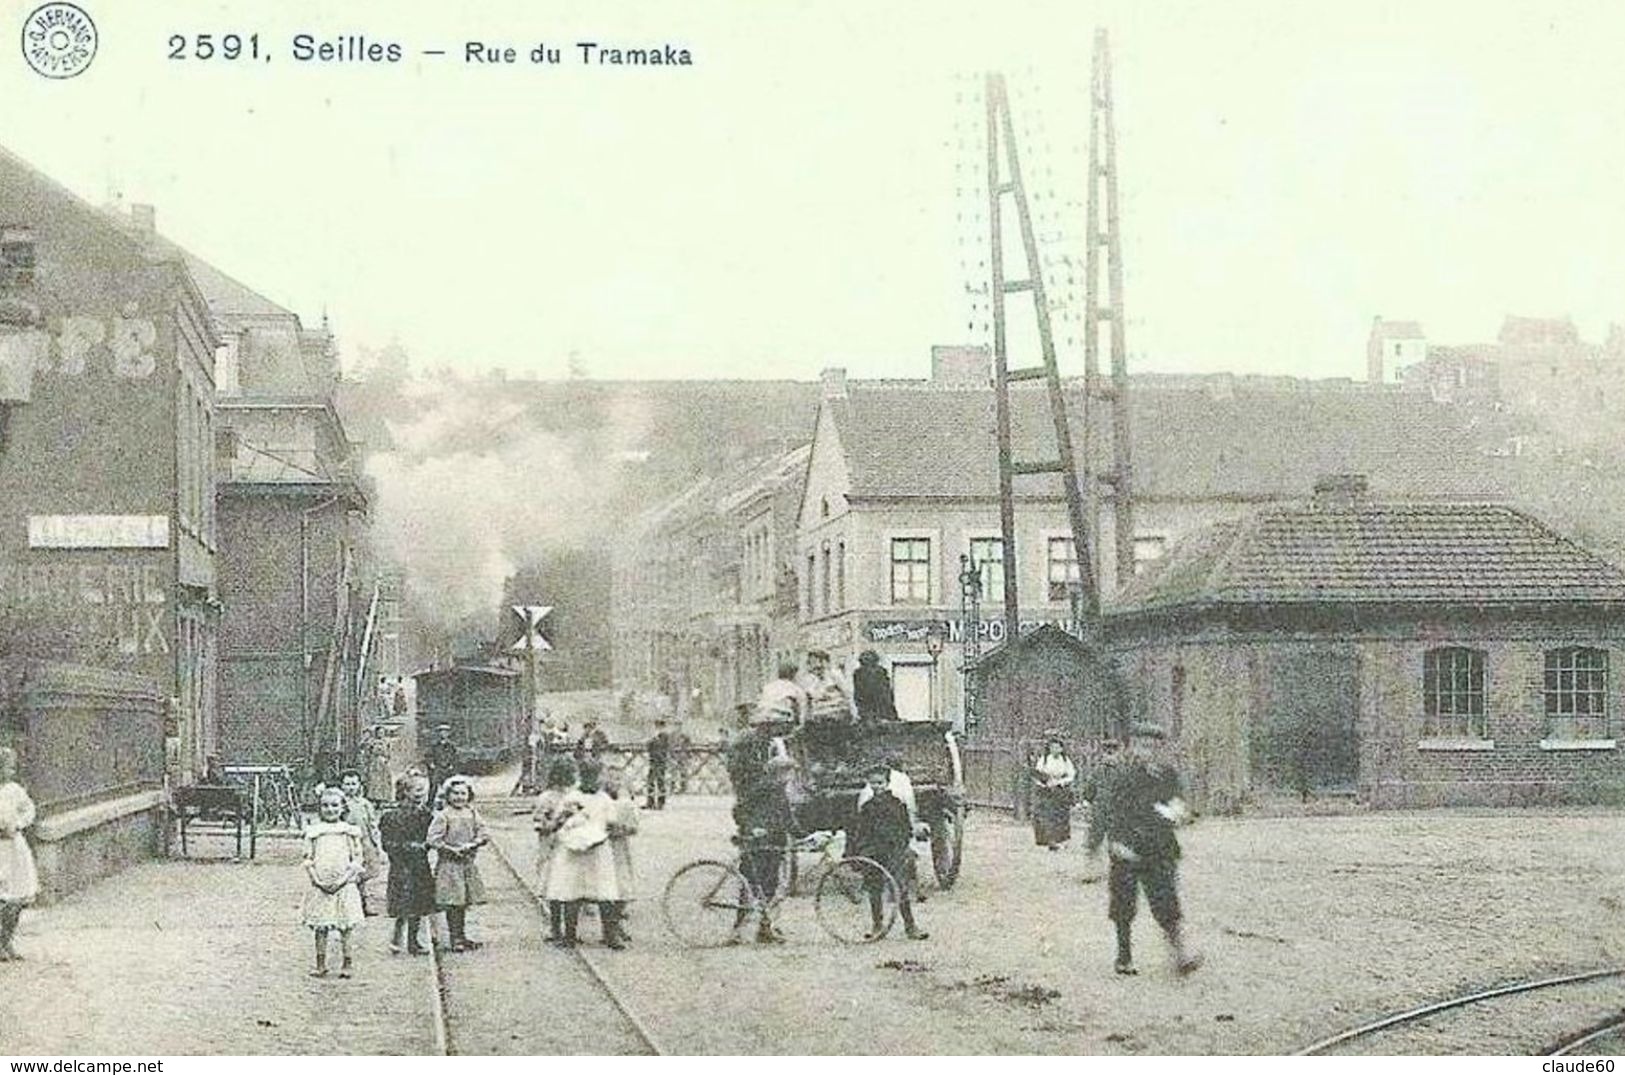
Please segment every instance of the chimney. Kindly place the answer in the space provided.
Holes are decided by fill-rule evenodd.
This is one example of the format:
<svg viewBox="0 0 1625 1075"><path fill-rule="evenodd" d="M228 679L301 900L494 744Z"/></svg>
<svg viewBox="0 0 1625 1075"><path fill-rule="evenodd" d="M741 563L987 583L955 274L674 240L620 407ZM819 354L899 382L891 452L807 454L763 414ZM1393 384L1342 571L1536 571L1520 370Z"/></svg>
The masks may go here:
<svg viewBox="0 0 1625 1075"><path fill-rule="evenodd" d="M993 379L991 352L987 347L973 345L935 345L931 349L932 367L931 380L933 384L973 387L986 387Z"/></svg>
<svg viewBox="0 0 1625 1075"><path fill-rule="evenodd" d="M842 399L847 397L846 372L844 368L838 367L831 367L821 371L822 395L823 399Z"/></svg>
<svg viewBox="0 0 1625 1075"><path fill-rule="evenodd" d="M1383 339L1381 330L1382 320L1380 315L1373 318L1367 344L1367 379L1369 383L1376 384L1385 383L1385 363L1382 348Z"/></svg>
<svg viewBox="0 0 1625 1075"><path fill-rule="evenodd" d="M155 235L155 207L149 204L132 203L130 207L130 219L136 231L145 238Z"/></svg>
<svg viewBox="0 0 1625 1075"><path fill-rule="evenodd" d="M1324 475L1317 478L1313 487L1313 502L1315 507L1325 509L1354 508L1364 504L1368 501L1369 483L1367 475L1345 473Z"/></svg>

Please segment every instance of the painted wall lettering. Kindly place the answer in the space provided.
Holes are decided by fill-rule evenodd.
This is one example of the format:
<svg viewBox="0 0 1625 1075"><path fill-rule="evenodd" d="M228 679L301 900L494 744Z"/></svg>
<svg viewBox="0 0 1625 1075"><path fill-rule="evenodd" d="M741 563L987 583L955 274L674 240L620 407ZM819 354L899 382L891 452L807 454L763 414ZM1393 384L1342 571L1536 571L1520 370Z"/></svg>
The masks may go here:
<svg viewBox="0 0 1625 1075"><path fill-rule="evenodd" d="M32 609L67 614L69 620L89 636L110 641L119 653L130 656L169 653L169 593L164 568L157 562L100 560L80 563L0 565L0 604L28 611Z"/></svg>
<svg viewBox="0 0 1625 1075"><path fill-rule="evenodd" d="M139 308L132 303L125 306L123 316L104 318L77 315L60 317L51 323L49 333L31 332L7 336L7 346L25 346L29 348L37 371L43 373L54 372L66 377L80 377L96 366L104 366L117 377L128 379L146 379L157 369L157 357L154 351L158 338L158 331L153 319L138 316Z"/></svg>

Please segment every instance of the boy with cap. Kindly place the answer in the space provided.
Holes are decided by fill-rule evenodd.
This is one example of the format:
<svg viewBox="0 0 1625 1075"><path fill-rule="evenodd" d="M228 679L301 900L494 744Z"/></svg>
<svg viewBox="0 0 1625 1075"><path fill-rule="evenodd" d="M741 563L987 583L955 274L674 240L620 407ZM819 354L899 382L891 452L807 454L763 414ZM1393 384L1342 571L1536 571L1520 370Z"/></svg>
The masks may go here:
<svg viewBox="0 0 1625 1075"><path fill-rule="evenodd" d="M1136 724L1131 728L1128 755L1100 790L1102 831L1110 859L1108 880L1110 917L1116 927L1117 949L1115 972L1121 975L1137 974L1132 957L1132 925L1137 909L1139 890L1143 888L1153 916L1169 941L1176 972L1184 976L1200 967L1202 957L1186 949L1177 886L1177 864L1181 853L1173 827L1190 820L1177 773L1155 756L1166 734L1156 725Z"/></svg>
<svg viewBox="0 0 1625 1075"><path fill-rule="evenodd" d="M866 766L867 786L860 799L855 821L848 834L847 855L871 859L884 868L897 883L899 908L909 939L926 940L929 935L919 928L914 918L910 892L909 865L913 827L908 806L891 791L892 767L885 759L878 759ZM873 922L870 938L877 939L883 926L882 885L876 876L867 884Z"/></svg>

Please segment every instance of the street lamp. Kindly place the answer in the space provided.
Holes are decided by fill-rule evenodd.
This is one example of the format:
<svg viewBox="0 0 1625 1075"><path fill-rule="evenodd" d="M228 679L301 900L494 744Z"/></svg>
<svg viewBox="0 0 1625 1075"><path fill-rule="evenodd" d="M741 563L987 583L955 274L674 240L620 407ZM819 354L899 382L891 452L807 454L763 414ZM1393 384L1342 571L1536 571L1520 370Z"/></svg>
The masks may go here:
<svg viewBox="0 0 1625 1075"><path fill-rule="evenodd" d="M960 554L961 569L958 577L961 593L961 614L963 627L961 665L961 705L962 715L961 730L968 731L976 723L978 710L976 691L975 669L980 657L980 603L982 591L981 570L972 556Z"/></svg>
<svg viewBox="0 0 1625 1075"><path fill-rule="evenodd" d="M946 642L946 635L940 626L933 625L928 631L925 641L926 650L932 660L931 685L931 717L934 722L940 721L940 710L938 680L938 663Z"/></svg>

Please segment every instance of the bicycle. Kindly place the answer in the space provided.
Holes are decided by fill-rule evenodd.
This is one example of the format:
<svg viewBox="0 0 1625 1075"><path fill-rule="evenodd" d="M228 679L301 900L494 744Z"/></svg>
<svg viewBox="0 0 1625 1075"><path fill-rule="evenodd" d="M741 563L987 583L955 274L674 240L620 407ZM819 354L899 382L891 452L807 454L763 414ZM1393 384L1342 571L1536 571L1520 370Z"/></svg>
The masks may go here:
<svg viewBox="0 0 1625 1075"><path fill-rule="evenodd" d="M779 883L770 897L759 892L742 870L744 855L760 849L734 838L742 851L734 863L715 859L696 860L681 867L666 884L660 905L667 929L685 947L719 947L741 941L741 930L753 915L771 917L791 892L781 858ZM882 865L863 857L845 856L823 864L814 891L815 916L823 930L841 943L868 943L887 936L897 916L899 900L898 883ZM786 841L779 849L783 859L793 858L797 851L828 850L828 838L815 846L806 845L805 839Z"/></svg>
<svg viewBox="0 0 1625 1075"><path fill-rule="evenodd" d="M223 771L228 781L242 785L249 796L254 813L253 820L255 829L276 830L300 830L303 818L291 769L284 765L227 766Z"/></svg>

